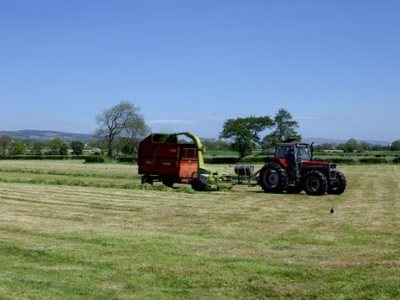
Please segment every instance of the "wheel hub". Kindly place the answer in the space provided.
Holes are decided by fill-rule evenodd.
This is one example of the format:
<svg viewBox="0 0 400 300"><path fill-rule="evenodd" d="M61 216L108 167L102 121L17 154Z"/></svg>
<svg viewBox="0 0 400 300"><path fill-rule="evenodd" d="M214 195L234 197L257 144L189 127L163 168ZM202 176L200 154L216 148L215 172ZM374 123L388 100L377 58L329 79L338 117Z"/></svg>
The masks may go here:
<svg viewBox="0 0 400 300"><path fill-rule="evenodd" d="M310 190L314 191L318 191L320 187L320 183L318 179L316 178L310 178L308 181L308 185L310 189Z"/></svg>
<svg viewBox="0 0 400 300"><path fill-rule="evenodd" d="M277 172L273 170L274 171L269 172L266 177L266 185L273 188L279 184L279 176Z"/></svg>

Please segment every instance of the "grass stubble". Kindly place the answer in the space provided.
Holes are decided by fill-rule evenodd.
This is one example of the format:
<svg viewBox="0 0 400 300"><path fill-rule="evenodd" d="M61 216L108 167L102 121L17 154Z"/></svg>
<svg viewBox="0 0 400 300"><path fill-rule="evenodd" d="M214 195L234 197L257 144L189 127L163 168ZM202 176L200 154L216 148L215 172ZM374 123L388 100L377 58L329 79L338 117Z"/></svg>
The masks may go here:
<svg viewBox="0 0 400 300"><path fill-rule="evenodd" d="M60 185L41 183L0 182L0 299L64 299L201 298L284 299L289 298L348 299L395 299L400 297L400 270L399 197L400 167L391 165L373 166L347 166L343 168L350 185L342 196L311 197L304 195L275 195L262 193L259 188L235 187L232 191L208 193L176 193L170 190L164 191ZM0 175L11 174L18 179L18 169L26 169L19 176L57 176L102 179L109 167L110 180L126 180L120 176L131 176L125 166L82 167L76 163L56 165L49 162L46 166L20 162L18 166L0 165Z"/></svg>

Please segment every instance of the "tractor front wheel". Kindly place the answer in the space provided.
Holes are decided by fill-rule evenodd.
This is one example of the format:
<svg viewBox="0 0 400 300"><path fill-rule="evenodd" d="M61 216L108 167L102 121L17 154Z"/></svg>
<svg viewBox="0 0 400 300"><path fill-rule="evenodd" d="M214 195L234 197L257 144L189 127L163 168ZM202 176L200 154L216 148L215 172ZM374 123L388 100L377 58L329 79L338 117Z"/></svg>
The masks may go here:
<svg viewBox="0 0 400 300"><path fill-rule="evenodd" d="M305 191L308 195L314 195L312 196L322 195L326 193L328 185L327 180L325 175L319 171L314 170L307 173L304 180L303 187Z"/></svg>
<svg viewBox="0 0 400 300"><path fill-rule="evenodd" d="M265 193L281 193L285 190L287 183L287 175L286 170L281 167L278 163L269 163L262 168L260 172L260 184Z"/></svg>
<svg viewBox="0 0 400 300"><path fill-rule="evenodd" d="M328 193L338 195L343 193L346 188L347 184L347 182L346 178L342 172L337 172L338 173L336 175L337 179L336 183L328 188Z"/></svg>

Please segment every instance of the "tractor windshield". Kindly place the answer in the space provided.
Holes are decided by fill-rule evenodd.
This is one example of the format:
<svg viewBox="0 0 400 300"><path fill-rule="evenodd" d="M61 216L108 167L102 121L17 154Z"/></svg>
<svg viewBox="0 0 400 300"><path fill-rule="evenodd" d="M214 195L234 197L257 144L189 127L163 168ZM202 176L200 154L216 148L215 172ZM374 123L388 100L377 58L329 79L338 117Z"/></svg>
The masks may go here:
<svg viewBox="0 0 400 300"><path fill-rule="evenodd" d="M311 153L309 147L305 145L297 145L297 155L298 159L301 159L301 161L307 161L311 160Z"/></svg>
<svg viewBox="0 0 400 300"><path fill-rule="evenodd" d="M288 145L281 145L276 147L275 156L277 158L285 158L293 147L294 146Z"/></svg>

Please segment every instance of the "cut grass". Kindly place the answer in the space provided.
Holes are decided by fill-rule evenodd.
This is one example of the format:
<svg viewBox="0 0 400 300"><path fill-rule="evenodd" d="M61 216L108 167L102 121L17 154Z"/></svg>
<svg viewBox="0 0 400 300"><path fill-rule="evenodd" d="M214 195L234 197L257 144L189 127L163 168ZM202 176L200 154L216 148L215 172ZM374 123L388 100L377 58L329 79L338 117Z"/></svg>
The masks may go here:
<svg viewBox="0 0 400 300"><path fill-rule="evenodd" d="M0 298L60 299L189 298L237 298L250 299L269 298L273 299L300 298L330 299L345 298L368 299L395 299L400 297L400 269L399 199L400 166L356 166L343 168L349 182L347 191L341 196L310 197L305 195L275 195L262 193L259 188L236 187L231 192L197 193L191 194L160 191L148 191L17 183L0 183ZM63 171L63 165L49 165L49 169L34 164L33 169L41 169L45 174L21 173L21 176L56 176L47 174L47 170ZM101 174L104 169L82 169L73 162L67 169L72 173ZM114 174L118 174L118 165L113 167ZM121 173L126 172L125 166L121 166Z"/></svg>

